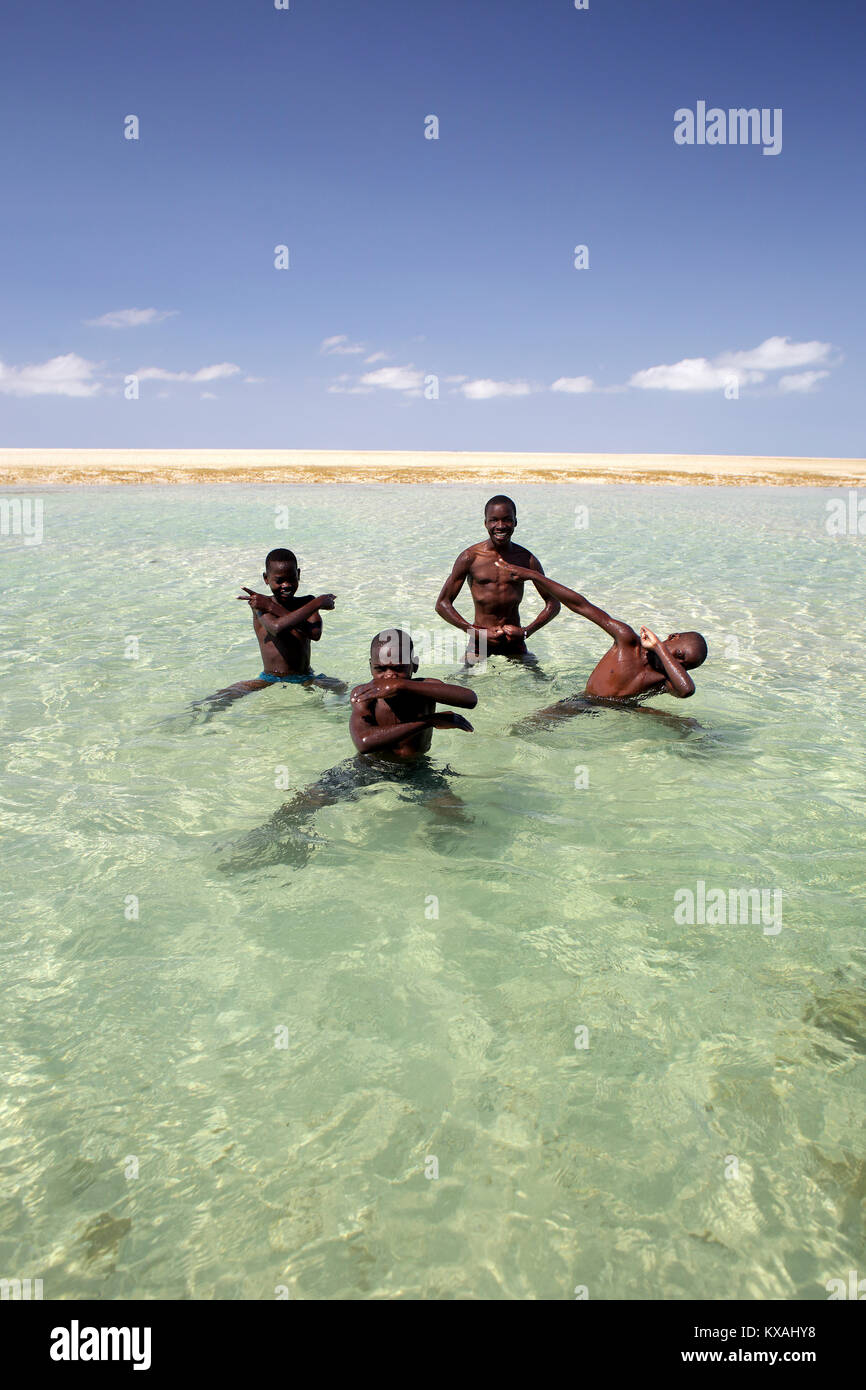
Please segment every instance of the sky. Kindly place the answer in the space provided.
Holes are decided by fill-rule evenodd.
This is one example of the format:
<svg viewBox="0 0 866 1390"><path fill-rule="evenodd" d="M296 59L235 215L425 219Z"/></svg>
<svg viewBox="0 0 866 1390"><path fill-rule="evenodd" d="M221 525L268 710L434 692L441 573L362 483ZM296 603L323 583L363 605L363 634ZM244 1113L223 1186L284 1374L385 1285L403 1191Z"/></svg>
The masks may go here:
<svg viewBox="0 0 866 1390"><path fill-rule="evenodd" d="M0 447L407 449L859 456L863 454L864 228L863 12L861 0L730 0L718 5L679 0L489 0L287 0L148 0L148 4L43 1L6 10L0 59ZM739 108L766 113L755 143L740 143Z"/></svg>

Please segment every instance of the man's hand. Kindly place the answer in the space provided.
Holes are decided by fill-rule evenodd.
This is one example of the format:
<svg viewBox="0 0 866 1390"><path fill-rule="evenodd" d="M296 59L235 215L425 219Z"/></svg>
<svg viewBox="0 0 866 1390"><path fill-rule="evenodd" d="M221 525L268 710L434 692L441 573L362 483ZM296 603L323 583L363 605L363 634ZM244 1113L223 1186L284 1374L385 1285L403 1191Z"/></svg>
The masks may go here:
<svg viewBox="0 0 866 1390"><path fill-rule="evenodd" d="M269 614L275 617L281 616L287 611L281 607L273 597L260 594L242 585L244 589L243 594L237 596L238 600L247 602L252 609Z"/></svg>
<svg viewBox="0 0 866 1390"><path fill-rule="evenodd" d="M463 716L451 711L431 715L430 727L437 729L458 729L470 732L474 731L473 726Z"/></svg>
<svg viewBox="0 0 866 1390"><path fill-rule="evenodd" d="M336 595L329 593L318 596L315 602L319 609L333 610L335 606Z"/></svg>
<svg viewBox="0 0 866 1390"><path fill-rule="evenodd" d="M475 624L467 631L485 634L486 638L491 641L500 640L516 641L525 639L526 630L513 624L505 624L498 621L488 626L482 626Z"/></svg>
<svg viewBox="0 0 866 1390"><path fill-rule="evenodd" d="M641 645L645 650L655 650L660 644L660 640L655 633L646 626L641 626L639 633Z"/></svg>

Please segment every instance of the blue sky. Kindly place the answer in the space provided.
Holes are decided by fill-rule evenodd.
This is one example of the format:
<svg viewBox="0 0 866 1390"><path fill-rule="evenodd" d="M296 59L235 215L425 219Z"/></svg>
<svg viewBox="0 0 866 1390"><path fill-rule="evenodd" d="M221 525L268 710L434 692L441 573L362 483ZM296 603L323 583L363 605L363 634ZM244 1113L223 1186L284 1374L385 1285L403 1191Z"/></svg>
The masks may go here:
<svg viewBox="0 0 866 1390"><path fill-rule="evenodd" d="M2 313L0 319L0 446L46 447L471 449L862 455L863 302L862 9L859 1L592 0L579 12L571 0L297 0L284 12L270 0L148 0L147 5L46 1L6 14L0 60ZM782 152L766 156L760 144L677 145L674 112L717 107L782 110ZM139 117L140 139L123 139L126 116ZM289 270L274 268L276 246L289 246ZM574 269L575 246L588 246L589 268ZM439 118L439 140L424 138L428 115ZM126 399L124 381L137 376L139 399Z"/></svg>

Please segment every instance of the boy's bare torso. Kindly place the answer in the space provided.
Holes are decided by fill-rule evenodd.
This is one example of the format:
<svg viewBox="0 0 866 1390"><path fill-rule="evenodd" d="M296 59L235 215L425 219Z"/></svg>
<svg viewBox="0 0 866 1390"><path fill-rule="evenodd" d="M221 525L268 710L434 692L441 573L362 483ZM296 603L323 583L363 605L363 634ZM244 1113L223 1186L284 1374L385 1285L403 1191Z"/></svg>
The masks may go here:
<svg viewBox="0 0 866 1390"><path fill-rule="evenodd" d="M597 698L607 699L630 700L663 692L667 684L665 673L653 662L653 654L642 647L636 632L633 644L615 643L600 660L587 680L586 693Z"/></svg>
<svg viewBox="0 0 866 1390"><path fill-rule="evenodd" d="M310 653L313 632L321 628L321 619L318 613L297 628L289 628L271 637L254 612L253 617L255 633L259 643L264 673L280 676L310 673ZM288 603L281 602L279 606L290 613L312 601L313 595L296 596Z"/></svg>
<svg viewBox="0 0 866 1390"><path fill-rule="evenodd" d="M436 708L434 700L406 691L402 691L387 698L377 697L367 705L369 715L377 728L390 728L424 718L433 714ZM433 737L433 727L428 727L378 753L379 757L389 757L402 761L413 760L429 751Z"/></svg>

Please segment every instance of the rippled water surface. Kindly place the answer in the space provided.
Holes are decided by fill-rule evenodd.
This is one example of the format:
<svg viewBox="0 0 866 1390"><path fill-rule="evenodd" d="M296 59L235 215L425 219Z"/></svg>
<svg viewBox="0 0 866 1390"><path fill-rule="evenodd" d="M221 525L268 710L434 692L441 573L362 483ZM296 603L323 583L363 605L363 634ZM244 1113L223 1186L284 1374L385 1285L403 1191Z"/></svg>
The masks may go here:
<svg viewBox="0 0 866 1390"><path fill-rule="evenodd" d="M288 543L300 554L303 591L338 593L314 663L352 683L365 679L368 640L380 626L411 622L423 647L451 634L432 609L454 556L482 534L476 487L220 487L62 489L44 493L44 543L1 538L4 713L0 1276L43 1278L45 1298L272 1298L281 1286L294 1298L569 1299L583 1285L592 1299L826 1298L825 1281L865 1267L864 749L863 539L826 534L826 492L808 490L531 486L516 492L522 540L552 573L630 622L704 631L711 651L691 701L657 700L667 717L610 710L517 735L514 722L578 690L607 643L598 631L567 613L532 639L541 675L498 659L476 677L475 734L436 733L433 763L450 767L464 814L454 819L386 784L322 809L304 828L303 853L283 857L260 829L281 805L351 753L345 700L296 688L267 689L210 716L191 702L261 669L239 584L257 585L266 549ZM675 921L675 894L698 885L780 891L783 925ZM456 668L446 649L426 671L443 678Z"/></svg>

